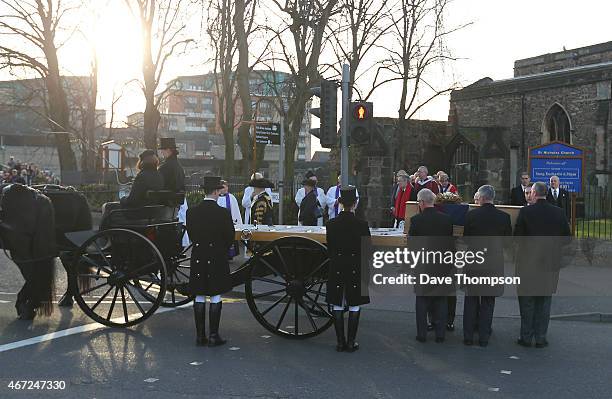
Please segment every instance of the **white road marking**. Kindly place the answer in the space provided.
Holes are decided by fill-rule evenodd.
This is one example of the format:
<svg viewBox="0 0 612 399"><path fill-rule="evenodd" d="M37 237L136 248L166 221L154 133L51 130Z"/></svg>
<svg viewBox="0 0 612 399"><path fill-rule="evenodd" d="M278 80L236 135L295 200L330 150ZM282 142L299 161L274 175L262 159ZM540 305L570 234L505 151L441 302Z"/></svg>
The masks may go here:
<svg viewBox="0 0 612 399"><path fill-rule="evenodd" d="M0 353L14 349L37 344L59 338L82 333L92 331L106 327L105 325L96 322L88 324L54 332L35 337L2 345L0 345ZM155 314L159 314L190 306L192 304L187 304L173 308L161 308L156 311ZM116 322L121 322L125 319L121 316L110 320ZM140 315L140 313L128 315L128 318L132 317L136 317Z"/></svg>
<svg viewBox="0 0 612 399"><path fill-rule="evenodd" d="M501 370L500 373L502 374L511 375L512 373L512 371L510 370Z"/></svg>
<svg viewBox="0 0 612 399"><path fill-rule="evenodd" d="M17 295L17 293L4 292L0 292L0 295Z"/></svg>
<svg viewBox="0 0 612 399"><path fill-rule="evenodd" d="M59 338L91 331L107 327L108 326L96 322L88 324L54 332L35 337L2 345L0 345L0 353L14 349L37 344ZM191 303L187 303L187 304L172 308L160 308L153 314L155 315L184 308L191 307ZM222 301L228 303L243 303L244 300L232 298L227 298ZM125 319L121 316L110 320L116 322L121 322ZM139 316L140 312L134 314L128 315L128 318Z"/></svg>
<svg viewBox="0 0 612 399"><path fill-rule="evenodd" d="M11 303L11 301L1 300L0 299L0 303L4 304L9 303Z"/></svg>

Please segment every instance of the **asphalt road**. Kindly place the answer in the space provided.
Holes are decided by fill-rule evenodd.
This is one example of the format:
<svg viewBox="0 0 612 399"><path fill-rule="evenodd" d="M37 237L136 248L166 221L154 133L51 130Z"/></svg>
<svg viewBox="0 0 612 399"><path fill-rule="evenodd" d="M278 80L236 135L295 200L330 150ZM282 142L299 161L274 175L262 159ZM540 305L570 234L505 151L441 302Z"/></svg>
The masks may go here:
<svg viewBox="0 0 612 399"><path fill-rule="evenodd" d="M191 307L156 314L141 324L128 329L112 329L92 323L76 306L71 310L58 308L50 319L42 318L31 323L15 320L14 301L22 280L15 266L2 257L0 266L0 398L29 398L46 397L69 398L339 398L610 398L612 394L612 323L553 320L550 326L550 347L545 349L525 349L514 344L518 329L517 308L510 298L501 301L494 323L494 332L488 348L463 347L459 317L456 331L442 344L416 342L414 314L410 305L397 300L386 302L379 299L364 309L359 334L361 349L355 353L335 353L333 328L312 339L297 341L274 336L257 323L241 299L224 304L221 332L229 344L216 348L199 348L194 345L194 329ZM8 388L10 381L64 381L64 390L17 390ZM25 340L67 330L73 335L50 338L34 345ZM556 301L555 313L562 312L579 298ZM28 344L14 348L15 343Z"/></svg>

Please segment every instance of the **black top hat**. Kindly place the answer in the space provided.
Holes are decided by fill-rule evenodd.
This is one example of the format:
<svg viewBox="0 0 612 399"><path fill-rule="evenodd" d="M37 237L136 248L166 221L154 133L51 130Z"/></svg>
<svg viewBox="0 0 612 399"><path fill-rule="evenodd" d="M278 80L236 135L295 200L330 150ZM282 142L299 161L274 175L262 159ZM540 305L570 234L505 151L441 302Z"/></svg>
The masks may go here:
<svg viewBox="0 0 612 399"><path fill-rule="evenodd" d="M171 137L162 137L161 139L160 137L159 149L176 149L177 147L176 148L175 138Z"/></svg>
<svg viewBox="0 0 612 399"><path fill-rule="evenodd" d="M139 154L139 160L142 161L145 157L152 156L156 155L156 152L152 150L148 149L146 150L145 150Z"/></svg>
<svg viewBox="0 0 612 399"><path fill-rule="evenodd" d="M249 186L251 187L258 188L273 188L274 186L275 185L268 180L264 178L261 179L254 179L249 182Z"/></svg>
<svg viewBox="0 0 612 399"><path fill-rule="evenodd" d="M206 190L212 190L221 189L224 187L221 183L221 178L218 176L204 176L203 178L203 182L201 185L202 188Z"/></svg>
<svg viewBox="0 0 612 399"><path fill-rule="evenodd" d="M350 186L340 188L340 193L338 201L342 204L346 206L350 206L354 204L357 200L356 188L353 186L348 185Z"/></svg>
<svg viewBox="0 0 612 399"><path fill-rule="evenodd" d="M304 185L314 187L316 186L317 182L311 179L307 178L302 181L302 185Z"/></svg>

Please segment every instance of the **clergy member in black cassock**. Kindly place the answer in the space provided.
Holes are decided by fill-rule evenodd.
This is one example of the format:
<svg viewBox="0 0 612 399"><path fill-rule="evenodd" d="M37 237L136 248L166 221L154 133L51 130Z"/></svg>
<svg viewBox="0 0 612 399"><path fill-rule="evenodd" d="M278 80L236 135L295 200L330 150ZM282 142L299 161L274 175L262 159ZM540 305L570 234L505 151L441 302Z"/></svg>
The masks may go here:
<svg viewBox="0 0 612 399"><path fill-rule="evenodd" d="M318 193L316 187L316 181L309 179L305 179L302 183L306 193L299 206L299 221L302 226L317 226L318 219L321 215L320 209L320 205L318 201Z"/></svg>
<svg viewBox="0 0 612 399"><path fill-rule="evenodd" d="M433 261L426 264L420 264L413 269L416 274L417 284L415 284L416 301L417 341L426 343L427 325L427 311L431 312L437 343L445 342L445 329L447 322L447 296L454 292L454 285L440 284L418 284L421 274L426 274L431 277L442 278L453 275L453 266ZM420 213L411 217L408 235L408 247L416 251L423 249L427 251L454 251L453 230L453 224L450 216L435 209L434 204L436 196L431 190L424 188L418 192L417 197Z"/></svg>
<svg viewBox="0 0 612 399"><path fill-rule="evenodd" d="M4 249L9 251L11 260L16 263L24 278L25 282L18 294L15 306L20 320L31 320L38 314L50 315L52 310L54 271L54 258L58 255L55 237L55 225L54 210L50 199L38 191L20 184L13 184L4 188L1 203L2 211L0 227L0 234Z"/></svg>
<svg viewBox="0 0 612 399"><path fill-rule="evenodd" d="M467 213L464 226L464 239L470 250L475 252L487 249L484 263L467 265L464 270L468 277L504 277L504 247L509 239L502 237L512 236L512 229L510 215L496 208L493 202L495 195L494 187L485 184L478 189L480 207L475 208ZM492 287L488 285L467 285L466 290L463 321L464 345L473 345L474 332L478 333L480 347L487 347L490 335L495 303L495 297L503 295L504 289L503 284ZM475 331L477 325L478 331Z"/></svg>
<svg viewBox="0 0 612 399"><path fill-rule="evenodd" d="M218 334L222 307L221 294L229 291L233 288L227 254L234 240L234 227L230 212L217 204L220 191L223 188L220 177L205 176L202 187L206 196L202 202L187 210L187 230L194 245L192 250L190 276L189 284L191 293L195 295L194 310L197 337L195 342L199 346L218 346L227 343ZM205 326L205 297L210 296L209 318L210 324L210 336L206 339Z"/></svg>
<svg viewBox="0 0 612 399"><path fill-rule="evenodd" d="M343 209L336 218L329 220L326 225L326 238L330 263L326 295L326 302L333 305L334 324L337 337L336 351L353 352L359 348L356 338L360 314L360 305L366 304L370 302L367 285L369 277L362 275L361 263L363 259L369 259L370 247L370 230L367 222L356 217L354 213L357 201L356 190L353 186L340 188L339 202ZM347 305L349 311L348 324L348 333L345 339L344 330L344 309Z"/></svg>

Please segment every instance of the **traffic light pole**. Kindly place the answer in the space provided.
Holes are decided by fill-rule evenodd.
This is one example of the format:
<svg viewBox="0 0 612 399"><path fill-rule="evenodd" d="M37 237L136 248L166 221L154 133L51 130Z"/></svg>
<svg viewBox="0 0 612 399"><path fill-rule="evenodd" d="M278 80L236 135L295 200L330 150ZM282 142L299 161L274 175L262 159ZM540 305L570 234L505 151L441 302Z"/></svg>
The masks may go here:
<svg viewBox="0 0 612 399"><path fill-rule="evenodd" d="M285 135L284 128L283 111L280 114L280 137L279 170L279 179L278 183L279 199L279 224L282 225L283 224L284 208L284 173L285 167Z"/></svg>
<svg viewBox="0 0 612 399"><path fill-rule="evenodd" d="M348 64L344 64L342 71L342 113L341 136L341 149L340 153L341 159L341 184L343 187L347 187L349 183L349 179L348 162L349 158L348 151L348 141L349 119L349 112L350 92L349 83L350 70Z"/></svg>

